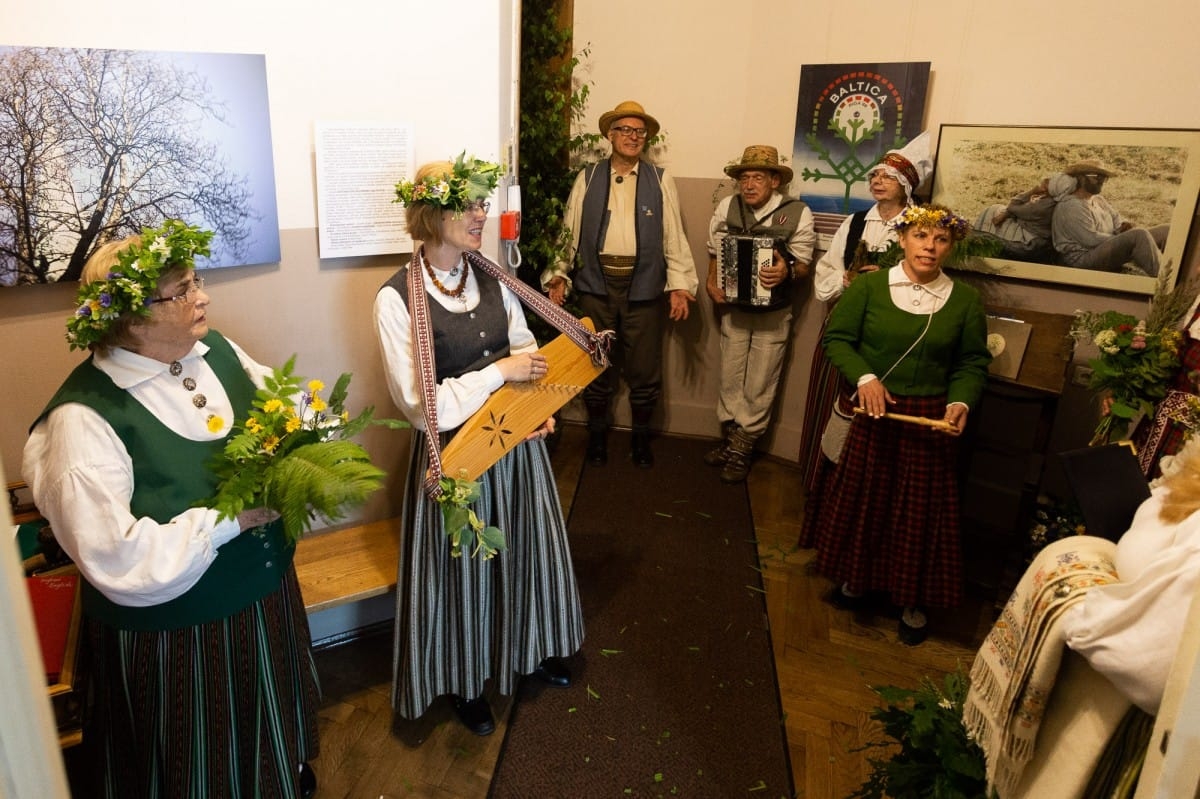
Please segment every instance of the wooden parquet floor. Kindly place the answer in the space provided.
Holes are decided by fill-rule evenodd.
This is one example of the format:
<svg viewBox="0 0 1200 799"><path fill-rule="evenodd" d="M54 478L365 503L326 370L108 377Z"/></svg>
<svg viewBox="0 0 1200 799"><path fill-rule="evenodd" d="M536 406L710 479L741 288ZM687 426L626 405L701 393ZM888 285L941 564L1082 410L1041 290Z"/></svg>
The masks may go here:
<svg viewBox="0 0 1200 799"><path fill-rule="evenodd" d="M869 773L865 754L856 750L879 735L868 715L878 699L868 686L886 684L914 687L925 674L937 678L960 663L966 668L992 621L992 602L975 599L956 613L932 618L933 633L923 645L911 648L897 642L895 617L838 611L822 600L832 584L809 571L812 552L797 550L804 500L796 465L769 458L756 462L748 483L760 550L776 662L794 778L795 796L804 799L846 799ZM421 723L394 724L389 701L391 662L390 634L361 639L317 654L325 700L321 713L321 754L313 764L320 781L317 799L396 799L414 797L433 799L484 799L503 742L509 699L491 696L498 730L486 739L473 736L457 723L449 706L435 706ZM581 427L565 426L555 454L555 468L566 514L581 470L586 434Z"/></svg>

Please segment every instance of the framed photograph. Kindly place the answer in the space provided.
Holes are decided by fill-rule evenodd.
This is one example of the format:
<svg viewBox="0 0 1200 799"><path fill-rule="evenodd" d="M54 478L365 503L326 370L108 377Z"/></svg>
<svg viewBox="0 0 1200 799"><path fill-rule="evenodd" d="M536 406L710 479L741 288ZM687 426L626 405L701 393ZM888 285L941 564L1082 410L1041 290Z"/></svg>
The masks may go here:
<svg viewBox="0 0 1200 799"><path fill-rule="evenodd" d="M1014 278L1153 295L1158 273L1171 263L1176 277L1200 192L1200 130L946 125L940 127L931 198L969 219L977 231L1000 238L1004 249L999 257L974 259L965 269Z"/></svg>

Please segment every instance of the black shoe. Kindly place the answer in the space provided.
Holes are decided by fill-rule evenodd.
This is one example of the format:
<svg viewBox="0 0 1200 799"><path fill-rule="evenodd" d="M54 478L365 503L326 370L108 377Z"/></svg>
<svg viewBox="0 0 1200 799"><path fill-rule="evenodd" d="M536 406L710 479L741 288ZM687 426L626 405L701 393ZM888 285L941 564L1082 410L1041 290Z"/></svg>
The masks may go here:
<svg viewBox="0 0 1200 799"><path fill-rule="evenodd" d="M551 686L565 688L571 686L571 675L569 670L560 658L554 657L546 657L538 666L533 673L537 679Z"/></svg>
<svg viewBox="0 0 1200 799"><path fill-rule="evenodd" d="M654 458L650 448L650 437L648 433L634 433L632 439L632 447L631 456L635 465L640 468L652 468L654 464Z"/></svg>
<svg viewBox="0 0 1200 799"><path fill-rule="evenodd" d="M915 627L907 623L901 618L899 622L898 633L899 640L904 644L910 646L916 646L925 641L928 635L928 623L919 627Z"/></svg>
<svg viewBox="0 0 1200 799"><path fill-rule="evenodd" d="M855 612L863 610L867 607L869 600L865 594L856 596L849 595L843 592L841 586L835 586L824 599L838 609L845 611Z"/></svg>
<svg viewBox="0 0 1200 799"><path fill-rule="evenodd" d="M591 465L602 466L607 463L607 433L603 431L590 431L586 453L586 459Z"/></svg>
<svg viewBox="0 0 1200 799"><path fill-rule="evenodd" d="M468 701L455 694L452 698L455 711L463 725L473 733L480 736L486 736L491 734L495 728L494 720L487 700L483 697Z"/></svg>
<svg viewBox="0 0 1200 799"><path fill-rule="evenodd" d="M317 789L317 781L315 773L309 763L303 762L299 764L299 785L300 795L302 799L311 799L315 796Z"/></svg>
<svg viewBox="0 0 1200 799"><path fill-rule="evenodd" d="M730 451L726 443L723 442L706 453L703 459L706 465L716 467L724 465L728 459Z"/></svg>

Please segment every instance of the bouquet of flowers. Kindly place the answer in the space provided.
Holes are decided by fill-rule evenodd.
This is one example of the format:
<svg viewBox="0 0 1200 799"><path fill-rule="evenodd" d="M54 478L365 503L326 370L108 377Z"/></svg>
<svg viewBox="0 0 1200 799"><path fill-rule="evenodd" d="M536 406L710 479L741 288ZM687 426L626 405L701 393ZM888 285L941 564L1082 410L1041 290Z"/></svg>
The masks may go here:
<svg viewBox="0 0 1200 799"><path fill-rule="evenodd" d="M1169 382L1180 366L1179 350L1182 339L1179 323L1196 298L1198 287L1194 280L1168 289L1173 271L1170 264L1165 264L1160 273L1145 321L1114 311L1094 312L1077 310L1070 334L1078 341L1095 344L1100 355L1088 361L1092 371L1089 387L1094 391L1107 393L1112 402L1097 426L1090 444L1097 445L1127 436L1133 420L1152 413L1156 404L1165 397Z"/></svg>
<svg viewBox="0 0 1200 799"><path fill-rule="evenodd" d="M265 388L259 389L246 419L239 425L212 467L220 480L215 497L202 504L219 510L221 519L231 519L247 508L266 507L279 512L287 540L294 544L319 515L334 521L343 518L347 509L360 504L380 486L385 473L371 463L365 450L350 439L372 423L396 428L408 426L402 421L372 418L374 408L368 407L352 420L344 406L351 374L342 373L326 400L319 396L325 385L319 380L310 380L302 390L301 379L293 374L295 356L265 380Z"/></svg>

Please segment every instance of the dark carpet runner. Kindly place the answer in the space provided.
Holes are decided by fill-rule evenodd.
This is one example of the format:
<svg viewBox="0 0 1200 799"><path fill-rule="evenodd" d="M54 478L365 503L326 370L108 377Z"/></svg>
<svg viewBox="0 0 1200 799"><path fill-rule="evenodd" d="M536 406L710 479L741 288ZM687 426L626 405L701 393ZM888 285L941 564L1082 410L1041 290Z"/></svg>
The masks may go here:
<svg viewBox="0 0 1200 799"><path fill-rule="evenodd" d="M629 436L612 435L608 465L584 468L568 524L586 626L584 649L568 661L576 680L569 689L555 689L527 679L520 686L489 795L493 799L529 799L533 797L790 797L791 775L746 486L725 486L701 459L712 441L660 437L654 441L656 464L652 470L636 469L628 459Z"/></svg>

